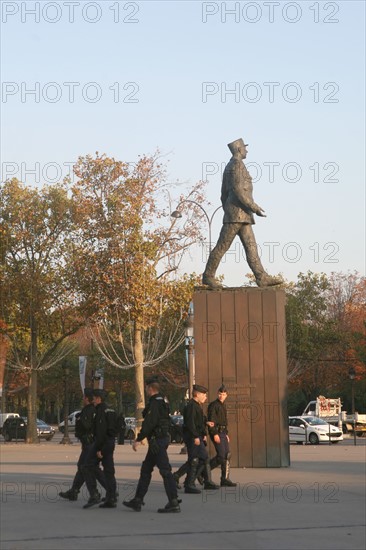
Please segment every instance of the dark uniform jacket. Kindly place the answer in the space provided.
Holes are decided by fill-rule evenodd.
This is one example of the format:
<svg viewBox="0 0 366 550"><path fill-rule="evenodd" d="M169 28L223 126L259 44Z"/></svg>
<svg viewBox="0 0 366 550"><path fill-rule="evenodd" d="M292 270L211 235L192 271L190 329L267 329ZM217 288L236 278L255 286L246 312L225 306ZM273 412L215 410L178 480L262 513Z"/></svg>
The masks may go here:
<svg viewBox="0 0 366 550"><path fill-rule="evenodd" d="M218 398L216 400L210 403L208 407L208 420L215 423L215 427L209 428L210 437L222 432L228 433L228 425L226 404L221 402Z"/></svg>
<svg viewBox="0 0 366 550"><path fill-rule="evenodd" d="M109 438L115 438L117 434L118 430L117 420L117 416L115 411L107 406L106 403L102 402L95 407L94 430L94 435L95 439L96 449L98 451L102 450L104 445Z"/></svg>
<svg viewBox="0 0 366 550"><path fill-rule="evenodd" d="M80 440L82 444L89 444L93 442L94 436L93 434L94 426L95 406L91 403L83 407L76 421L75 426L75 436Z"/></svg>
<svg viewBox="0 0 366 550"><path fill-rule="evenodd" d="M158 438L167 437L169 433L170 420L169 413L169 406L160 393L151 396L148 403L143 412L144 421L143 421L141 430L136 439L138 441L142 441L145 437L149 440L153 437Z"/></svg>
<svg viewBox="0 0 366 550"><path fill-rule="evenodd" d="M187 435L192 438L202 437L206 435L206 420L203 413L202 406L198 402L193 399L191 399L187 404L183 412L184 421L183 428L183 434Z"/></svg>

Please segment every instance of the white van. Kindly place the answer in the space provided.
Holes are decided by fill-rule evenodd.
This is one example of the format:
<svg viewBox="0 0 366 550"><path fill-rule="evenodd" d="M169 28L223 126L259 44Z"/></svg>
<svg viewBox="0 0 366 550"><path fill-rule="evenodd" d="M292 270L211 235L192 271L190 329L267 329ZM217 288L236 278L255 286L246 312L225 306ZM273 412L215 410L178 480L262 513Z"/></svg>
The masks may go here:
<svg viewBox="0 0 366 550"><path fill-rule="evenodd" d="M80 414L81 411L79 410L77 411L75 411L68 416L68 430L72 432L75 431L76 415ZM58 426L59 431L62 433L64 433L64 421L62 421Z"/></svg>
<svg viewBox="0 0 366 550"><path fill-rule="evenodd" d="M19 414L17 413L1 413L0 416L0 435L2 432L2 428L4 423L7 418L12 417L19 417Z"/></svg>

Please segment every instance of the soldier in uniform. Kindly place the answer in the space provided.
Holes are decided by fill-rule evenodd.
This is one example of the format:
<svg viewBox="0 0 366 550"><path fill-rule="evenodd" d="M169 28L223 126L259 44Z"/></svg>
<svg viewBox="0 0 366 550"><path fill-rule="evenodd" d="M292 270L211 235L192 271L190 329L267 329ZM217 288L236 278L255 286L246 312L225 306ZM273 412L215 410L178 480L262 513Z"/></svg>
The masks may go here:
<svg viewBox="0 0 366 550"><path fill-rule="evenodd" d="M104 502L98 507L103 508L115 508L117 499L116 494L116 485L114 459L115 440L118 430L116 412L105 403L106 395L106 391L99 389L93 389L93 400L95 408L94 427L94 441L88 453L83 470L86 483L90 496L88 501L84 508L88 508L102 501L97 488L96 480L100 460L103 467L106 485L106 496Z"/></svg>
<svg viewBox="0 0 366 550"><path fill-rule="evenodd" d="M77 470L71 488L67 491L58 493L63 498L72 501L76 501L84 481L83 467L89 450L94 440L93 432L95 409L93 402L93 388L85 388L83 397L84 405L76 420L75 429L75 436L81 441L81 452L77 464ZM106 488L105 479L103 471L98 467L96 474L97 479L104 489Z"/></svg>
<svg viewBox="0 0 366 550"><path fill-rule="evenodd" d="M173 477L167 451L170 440L169 433L170 420L169 415L169 406L162 396L159 392L159 382L155 376L146 380L146 392L149 398L148 403L143 412L143 421L141 430L137 437L133 443L133 450L137 452L137 447L146 437L148 441L148 451L141 467L141 472L136 491L135 496L132 500L123 502L124 505L136 511L140 512L144 497L148 490L153 470L156 465L163 479L165 491L168 498L168 503L164 508L158 509L158 513L173 513L180 512L180 508L177 493L176 483Z"/></svg>
<svg viewBox="0 0 366 550"><path fill-rule="evenodd" d="M242 160L247 157L247 146L241 138L228 144L232 157L224 169L221 193L221 200L224 212L223 224L217 244L210 253L202 279L203 283L213 289L222 287L215 279L215 274L222 258L230 247L236 235L238 235L244 247L248 264L254 275L258 286L265 287L281 284L282 280L266 273L259 257L255 237L251 226L255 224L254 215L265 217L264 210L254 202L252 179Z"/></svg>
<svg viewBox="0 0 366 550"><path fill-rule="evenodd" d="M201 385L195 384L192 389L192 398L185 407L183 414L184 418L183 431L183 438L187 448L189 467L185 484L185 493L194 494L201 493L200 489L196 488L195 483L195 479L202 474L204 481L204 489L218 489L219 487L212 482L209 456L206 447L207 442L206 431L206 420L203 413L202 405L207 399L207 395L208 389Z"/></svg>
<svg viewBox="0 0 366 550"><path fill-rule="evenodd" d="M237 485L229 479L230 463L230 459L231 455L229 446L228 423L226 406L225 401L228 394L225 386L221 385L218 390L218 397L208 405L208 419L211 423L209 430L209 434L216 451L216 456L211 459L210 464L211 470L221 465L221 480L220 485L222 486L233 487Z"/></svg>

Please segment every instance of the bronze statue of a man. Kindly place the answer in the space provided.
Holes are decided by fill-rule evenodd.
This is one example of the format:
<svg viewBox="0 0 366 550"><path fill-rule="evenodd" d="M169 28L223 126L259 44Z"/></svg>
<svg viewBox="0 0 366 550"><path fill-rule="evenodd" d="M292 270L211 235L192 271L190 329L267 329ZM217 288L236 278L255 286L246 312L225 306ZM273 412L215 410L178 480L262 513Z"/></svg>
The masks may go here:
<svg viewBox="0 0 366 550"><path fill-rule="evenodd" d="M222 258L230 247L236 235L238 235L244 247L248 264L254 275L258 286L265 287L281 284L282 280L266 273L259 257L255 238L252 227L255 222L253 213L265 218L264 210L254 202L252 194L253 190L252 179L242 160L247 157L247 146L242 139L238 139L228 144L232 157L224 169L221 193L221 200L224 211L223 226L217 244L210 253L202 279L202 283L213 289L222 287L215 279L215 274Z"/></svg>

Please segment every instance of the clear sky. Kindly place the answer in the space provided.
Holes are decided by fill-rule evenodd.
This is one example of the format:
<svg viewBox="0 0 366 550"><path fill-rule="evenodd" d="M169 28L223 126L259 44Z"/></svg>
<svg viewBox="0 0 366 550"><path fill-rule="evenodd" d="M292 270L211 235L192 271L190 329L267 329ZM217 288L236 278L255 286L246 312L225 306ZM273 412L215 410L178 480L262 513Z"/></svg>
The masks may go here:
<svg viewBox="0 0 366 550"><path fill-rule="evenodd" d="M79 156L99 151L131 163L141 154L161 149L168 162L168 181L193 183L201 179L207 180L208 215L219 205L222 169L231 157L226 144L242 136L249 145L246 163L254 181L254 199L267 212L267 218L256 218L255 233L266 269L273 274L281 272L290 281L301 271L326 272L356 270L365 275L365 1L232 2L169 1L65 1L1 1L2 121L1 178L14 176L31 185L55 182L68 174L70 165ZM237 240L219 269L228 286L240 286L249 270ZM199 245L184 262L184 271L203 272L206 257ZM220 210L212 221L212 241L217 240L222 218ZM172 196L178 196L183 187L172 185Z"/></svg>

